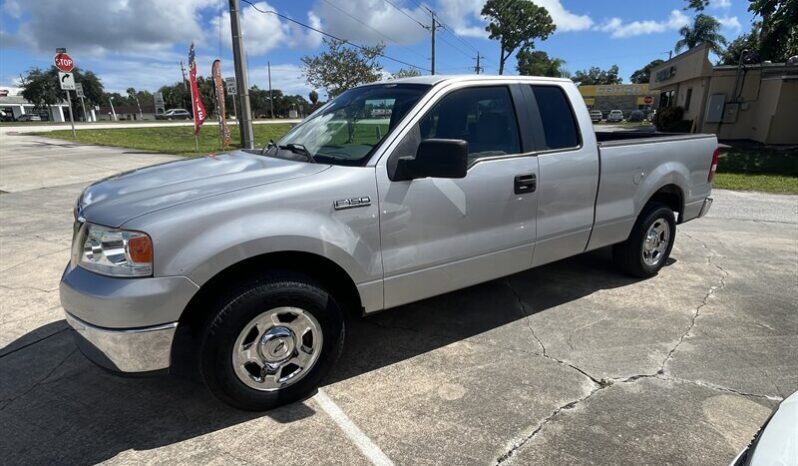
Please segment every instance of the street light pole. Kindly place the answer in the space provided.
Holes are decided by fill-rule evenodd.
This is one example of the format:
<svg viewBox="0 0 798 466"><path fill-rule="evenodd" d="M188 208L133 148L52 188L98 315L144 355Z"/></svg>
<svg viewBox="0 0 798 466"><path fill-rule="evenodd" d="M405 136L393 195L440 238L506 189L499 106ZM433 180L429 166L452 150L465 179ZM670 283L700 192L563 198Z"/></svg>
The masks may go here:
<svg viewBox="0 0 798 466"><path fill-rule="evenodd" d="M109 101L111 108L113 121L118 121L117 118L117 116L114 108L113 103L114 96L109 96Z"/></svg>
<svg viewBox="0 0 798 466"><path fill-rule="evenodd" d="M230 15L232 39L234 64L237 88L237 94L240 101L240 116L239 127L242 145L246 149L254 149L254 137L252 123L252 115L249 96L249 89L246 66L244 59L245 53L244 48L243 37L241 34L239 12L240 9L239 0L229 0Z"/></svg>

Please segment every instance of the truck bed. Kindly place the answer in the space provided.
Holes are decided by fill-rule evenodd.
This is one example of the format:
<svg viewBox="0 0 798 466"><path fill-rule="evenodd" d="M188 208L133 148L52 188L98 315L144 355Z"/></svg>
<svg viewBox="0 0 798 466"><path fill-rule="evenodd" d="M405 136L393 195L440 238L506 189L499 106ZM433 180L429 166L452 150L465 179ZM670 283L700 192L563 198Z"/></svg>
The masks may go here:
<svg viewBox="0 0 798 466"><path fill-rule="evenodd" d="M705 138L712 135L702 134L678 133L650 132L628 131L611 131L601 132L597 131L595 134L598 142L601 147L645 143L697 139Z"/></svg>

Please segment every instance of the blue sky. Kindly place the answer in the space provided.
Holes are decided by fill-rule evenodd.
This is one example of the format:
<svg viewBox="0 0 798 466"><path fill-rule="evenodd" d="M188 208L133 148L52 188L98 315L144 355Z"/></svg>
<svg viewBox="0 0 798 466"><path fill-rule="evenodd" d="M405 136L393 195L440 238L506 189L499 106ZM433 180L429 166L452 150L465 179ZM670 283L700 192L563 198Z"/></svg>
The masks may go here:
<svg viewBox="0 0 798 466"><path fill-rule="evenodd" d="M49 67L56 47L66 47L79 66L97 72L108 90L117 91L132 87L151 90L180 80L179 60L185 61L189 42L196 42L200 74L210 74L211 61L220 55L227 75L232 74L229 23L226 0L3 0L0 4L0 87L13 87L20 73L34 66ZM486 73L497 73L498 42L488 40L479 12L485 0L271 0L256 2L260 9L272 10L359 44L387 43L386 55L429 69L430 34L417 23L429 24L429 14L421 7L430 6L448 28L438 33L437 66L439 74L473 73L477 51L486 57L483 63ZM533 0L550 11L558 31L546 41L536 42L536 48L566 61L565 68L571 72L594 66L605 68L617 64L626 83L631 73L655 58L665 58L679 37L678 28L690 21L695 12L683 10L685 0ZM320 51L321 36L272 15L259 13L242 1L242 18L251 84L267 87L266 63L271 61L273 86L292 93L306 94L310 89L300 74L300 57ZM752 16L747 10L748 0L712 0L707 12L723 22L722 33L730 40L749 30ZM385 59L382 64L389 73L404 65ZM514 59L505 73L515 74Z"/></svg>

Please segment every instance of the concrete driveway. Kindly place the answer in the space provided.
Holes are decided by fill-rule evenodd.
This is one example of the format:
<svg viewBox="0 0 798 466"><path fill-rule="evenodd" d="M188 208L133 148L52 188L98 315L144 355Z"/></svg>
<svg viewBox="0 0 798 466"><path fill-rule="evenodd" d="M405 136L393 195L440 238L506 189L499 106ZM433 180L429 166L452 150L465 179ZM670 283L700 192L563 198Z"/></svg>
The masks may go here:
<svg viewBox="0 0 798 466"><path fill-rule="evenodd" d="M176 378L134 379L111 376L87 362L75 348L62 317L57 294L58 281L69 254L73 202L86 183L114 172L167 160L173 157L78 145L27 136L3 136L0 157L0 221L0 456L4 464L92 463L325 464L726 464L744 447L778 401L798 388L798 197L719 191L709 217L680 227L670 263L655 279L633 280L615 272L606 249L349 323L347 345L340 363L321 391L309 400L262 414L244 413L227 408L210 397L203 387Z"/></svg>

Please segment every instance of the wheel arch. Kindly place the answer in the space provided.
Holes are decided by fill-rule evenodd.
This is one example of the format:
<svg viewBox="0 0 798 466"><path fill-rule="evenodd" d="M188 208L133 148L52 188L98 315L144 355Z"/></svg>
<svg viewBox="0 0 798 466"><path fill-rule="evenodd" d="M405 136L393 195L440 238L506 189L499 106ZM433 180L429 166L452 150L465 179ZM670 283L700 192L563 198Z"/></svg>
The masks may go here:
<svg viewBox="0 0 798 466"><path fill-rule="evenodd" d="M301 251L283 251L266 253L248 258L235 263L220 271L204 283L190 301L180 316L178 328L172 348L172 371L191 376L195 362L193 349L197 347L204 325L222 296L227 296L229 291L244 282L241 277L253 277L264 272L277 270L304 274L316 281L329 292L335 296L349 316L358 316L363 314L363 305L359 291L354 281L344 268L330 259L317 254Z"/></svg>
<svg viewBox="0 0 798 466"><path fill-rule="evenodd" d="M667 184L662 186L652 194L644 205L641 213L645 210L645 206L655 203L660 203L665 205L671 209L671 210L680 214L677 223L680 223L682 219L682 214L684 211L684 194L681 188L675 184Z"/></svg>

